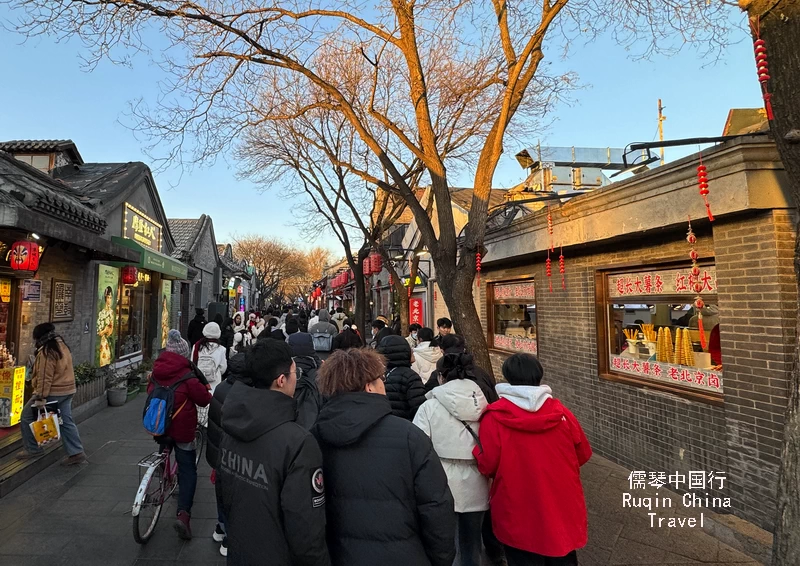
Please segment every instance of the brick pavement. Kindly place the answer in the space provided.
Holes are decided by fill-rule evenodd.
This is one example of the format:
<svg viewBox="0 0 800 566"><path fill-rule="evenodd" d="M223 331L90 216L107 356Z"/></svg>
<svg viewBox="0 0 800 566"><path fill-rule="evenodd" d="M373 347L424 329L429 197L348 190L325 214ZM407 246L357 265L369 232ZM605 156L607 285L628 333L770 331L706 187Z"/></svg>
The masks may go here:
<svg viewBox="0 0 800 566"><path fill-rule="evenodd" d="M153 449L153 443L141 430L139 423L141 404L139 399L120 408L108 408L79 426L90 463L66 470L57 465L51 467L0 501L0 563L4 566L72 565L93 566L189 564L198 565L225 564L211 538L216 516L213 487L208 480L209 470L204 461L201 467L193 515L194 540L187 542L178 540L170 525L175 509L173 500L165 509L155 535L145 547L133 542L130 509L138 480L137 461ZM627 471L596 455L582 470L589 511L589 545L579 552L580 564L587 566L602 565L679 564L754 565L759 564L698 529L650 529L646 509L621 509L621 493L627 489ZM661 516L686 515L680 508L665 511Z"/></svg>

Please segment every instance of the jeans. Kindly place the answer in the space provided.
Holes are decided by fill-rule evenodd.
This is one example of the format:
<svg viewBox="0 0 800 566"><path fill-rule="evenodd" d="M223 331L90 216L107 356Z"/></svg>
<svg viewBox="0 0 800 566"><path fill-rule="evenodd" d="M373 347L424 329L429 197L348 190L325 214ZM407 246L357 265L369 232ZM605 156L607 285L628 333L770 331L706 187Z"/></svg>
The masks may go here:
<svg viewBox="0 0 800 566"><path fill-rule="evenodd" d="M178 480L179 488L177 508L178 512L184 511L190 514L196 489L197 481L196 450L184 450L175 446L173 449L174 456L178 466Z"/></svg>
<svg viewBox="0 0 800 566"><path fill-rule="evenodd" d="M481 530L484 512L472 512L468 513L457 513L458 544L460 557L460 566L481 566Z"/></svg>
<svg viewBox="0 0 800 566"><path fill-rule="evenodd" d="M577 554L574 550L565 556L561 557L548 557L534 553L524 551L505 545L506 558L509 566L578 566Z"/></svg>
<svg viewBox="0 0 800 566"><path fill-rule="evenodd" d="M67 455L72 456L82 453L83 449L78 429L73 419L71 411L71 402L74 395L50 396L45 400L49 403L56 402L63 422L60 426L61 441ZM44 451L37 444L29 425L38 418L38 413L33 410L33 400L31 399L22 410L20 429L24 447L27 452L35 454Z"/></svg>

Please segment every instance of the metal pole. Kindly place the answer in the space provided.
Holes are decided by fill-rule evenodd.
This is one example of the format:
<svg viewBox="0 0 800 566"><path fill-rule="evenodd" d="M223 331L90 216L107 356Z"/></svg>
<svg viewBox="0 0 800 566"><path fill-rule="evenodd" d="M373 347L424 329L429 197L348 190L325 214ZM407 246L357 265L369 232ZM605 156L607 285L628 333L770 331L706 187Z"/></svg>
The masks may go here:
<svg viewBox="0 0 800 566"><path fill-rule="evenodd" d="M658 121L659 141L662 142L664 141L663 121L667 118L663 114L662 100L658 98ZM663 145L660 148L660 157L661 159L660 164L663 166L665 163L665 149Z"/></svg>

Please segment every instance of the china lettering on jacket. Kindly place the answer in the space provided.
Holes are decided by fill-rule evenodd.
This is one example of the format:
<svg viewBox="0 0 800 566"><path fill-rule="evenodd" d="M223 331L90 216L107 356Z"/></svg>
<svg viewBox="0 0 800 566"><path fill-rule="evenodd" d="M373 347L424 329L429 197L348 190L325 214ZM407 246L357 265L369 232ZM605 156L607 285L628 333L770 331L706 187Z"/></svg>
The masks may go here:
<svg viewBox="0 0 800 566"><path fill-rule="evenodd" d="M263 463L257 463L250 459L246 458L223 447L221 451L220 467L225 471L236 476L254 486L263 489L268 489L269 484Z"/></svg>

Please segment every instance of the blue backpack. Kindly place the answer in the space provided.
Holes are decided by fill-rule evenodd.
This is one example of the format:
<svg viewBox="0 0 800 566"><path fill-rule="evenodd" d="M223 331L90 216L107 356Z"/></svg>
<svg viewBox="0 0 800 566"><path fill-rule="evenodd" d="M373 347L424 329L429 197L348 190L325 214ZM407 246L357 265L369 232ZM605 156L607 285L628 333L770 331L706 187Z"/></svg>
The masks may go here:
<svg viewBox="0 0 800 566"><path fill-rule="evenodd" d="M163 436L169 428L172 420L183 408L189 400L185 400L183 404L175 412L174 407L175 391L180 384L196 375L191 371L170 386L163 386L153 379L155 386L148 396L146 402L143 413L143 425L147 432L154 436Z"/></svg>

